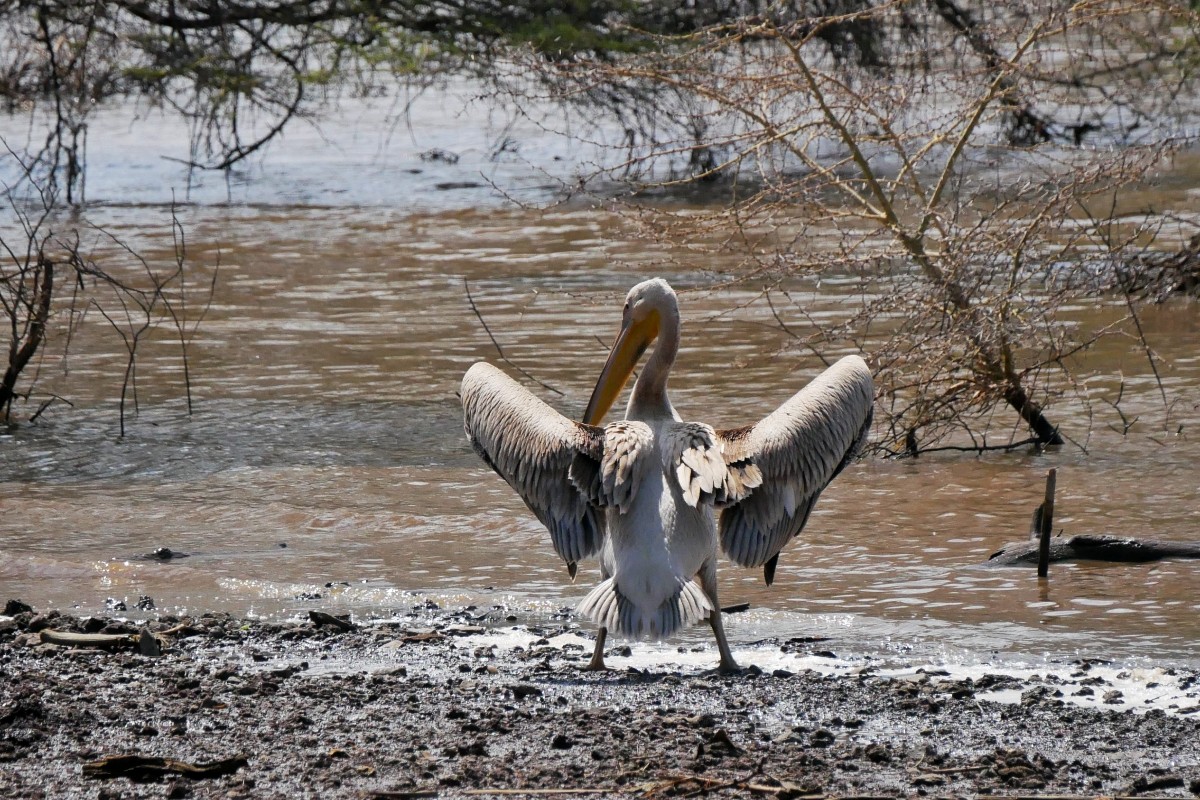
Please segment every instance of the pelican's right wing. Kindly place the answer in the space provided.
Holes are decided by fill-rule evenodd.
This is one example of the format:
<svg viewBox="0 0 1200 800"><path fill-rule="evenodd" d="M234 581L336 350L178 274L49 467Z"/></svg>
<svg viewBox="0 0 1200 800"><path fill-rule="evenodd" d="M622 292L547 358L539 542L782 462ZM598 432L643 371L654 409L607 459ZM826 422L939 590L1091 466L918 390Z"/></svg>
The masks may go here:
<svg viewBox="0 0 1200 800"><path fill-rule="evenodd" d="M563 416L494 366L481 362L474 364L464 376L461 387L465 431L476 452L497 473L506 480L549 531L555 549L574 575L576 561L596 554L604 538L605 516L595 497L595 478L599 474L604 448L604 429L575 422Z"/></svg>
<svg viewBox="0 0 1200 800"><path fill-rule="evenodd" d="M739 465L752 464L761 472L760 482L725 504L720 519L720 546L733 561L743 566L763 566L767 583L771 584L779 552L804 526L820 493L856 454L868 435L873 409L873 381L866 363L858 356L847 356L822 373L771 414L751 427L718 432L726 462L735 472Z"/></svg>

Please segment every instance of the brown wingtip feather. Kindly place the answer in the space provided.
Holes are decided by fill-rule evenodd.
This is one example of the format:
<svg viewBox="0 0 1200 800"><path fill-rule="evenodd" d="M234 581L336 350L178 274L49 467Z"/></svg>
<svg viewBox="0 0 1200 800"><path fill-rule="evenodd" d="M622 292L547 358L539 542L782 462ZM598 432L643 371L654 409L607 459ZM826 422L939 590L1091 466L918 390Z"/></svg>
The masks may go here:
<svg viewBox="0 0 1200 800"><path fill-rule="evenodd" d="M753 429L754 425L749 425L731 429L727 429L719 431L719 435L727 441L732 442L740 441L748 436Z"/></svg>

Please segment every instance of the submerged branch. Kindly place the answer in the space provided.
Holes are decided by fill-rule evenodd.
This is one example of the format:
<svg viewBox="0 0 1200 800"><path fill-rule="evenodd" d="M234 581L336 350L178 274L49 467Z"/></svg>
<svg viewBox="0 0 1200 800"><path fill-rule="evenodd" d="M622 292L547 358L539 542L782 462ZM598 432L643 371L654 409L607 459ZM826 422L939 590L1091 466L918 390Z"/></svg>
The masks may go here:
<svg viewBox="0 0 1200 800"><path fill-rule="evenodd" d="M1130 563L1147 563L1170 558L1189 559L1200 558L1200 543L1136 538L1107 535L1081 535L1066 537L1057 537L1050 540L1048 557L1050 561L1089 560ZM1037 564L1039 557L1039 542L1034 540L1007 545L989 557L987 564L997 566L1015 566L1025 564Z"/></svg>

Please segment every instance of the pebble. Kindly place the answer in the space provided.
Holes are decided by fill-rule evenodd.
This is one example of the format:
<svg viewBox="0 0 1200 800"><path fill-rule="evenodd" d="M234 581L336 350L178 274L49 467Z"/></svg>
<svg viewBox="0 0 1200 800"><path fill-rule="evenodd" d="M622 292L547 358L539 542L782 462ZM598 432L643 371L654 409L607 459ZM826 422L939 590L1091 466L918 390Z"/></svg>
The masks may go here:
<svg viewBox="0 0 1200 800"><path fill-rule="evenodd" d="M33 613L33 608L19 599L9 599L6 603L3 613L7 616L15 616L24 613Z"/></svg>
<svg viewBox="0 0 1200 800"><path fill-rule="evenodd" d="M163 653L163 649L162 644L158 637L147 627L142 627L138 633L138 651L141 655L151 657L160 657Z"/></svg>
<svg viewBox="0 0 1200 800"><path fill-rule="evenodd" d="M39 613L31 618L27 625L29 631L36 632L40 631L53 626L59 616L57 612Z"/></svg>

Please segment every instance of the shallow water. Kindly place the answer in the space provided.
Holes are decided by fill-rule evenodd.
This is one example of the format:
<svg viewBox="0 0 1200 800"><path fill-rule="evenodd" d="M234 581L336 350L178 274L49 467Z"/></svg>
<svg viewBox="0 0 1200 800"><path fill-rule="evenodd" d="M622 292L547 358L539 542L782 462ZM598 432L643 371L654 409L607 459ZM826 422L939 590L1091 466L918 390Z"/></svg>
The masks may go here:
<svg viewBox="0 0 1200 800"><path fill-rule="evenodd" d="M522 616L548 616L576 603L596 579L595 565L584 566L574 586L549 546L548 536L505 484L482 465L464 441L455 389L467 365L503 354L562 394L534 389L567 415L579 415L619 321L620 297L646 274L661 274L683 291L684 341L671 396L682 413L720 426L751 423L795 391L821 367L812 356L777 353L788 340L750 288L700 291L725 264L710 262L685 270L633 237L617 216L583 208L521 210L480 189L462 195L370 176L365 200L319 157L309 195L296 195L304 154L285 147L260 169L292 175L270 195L271 181L250 181L241 205L199 203L180 208L191 266L189 320L197 319L214 264L219 264L216 292L188 350L195 414L185 414L181 361L165 330L153 335L139 355L138 413L120 439L116 403L125 364L120 342L99 316L90 315L62 361L62 341L50 342L41 361L37 393L67 396L75 407L55 404L36 422L0 434L0 595L86 613L148 594L161 610L293 615L312 607L386 615L422 592L440 603L506 606ZM1085 371L1124 374L1126 414L1144 417L1127 437L1065 405L1053 413L1066 432L1088 445L1036 456L944 454L912 460L861 460L826 490L803 538L785 550L774 587L763 587L761 576L721 564L722 603L750 602L753 611L729 618L730 635L741 644L769 637L822 636L839 652L889 652L964 661L1001 657L1147 659L1200 663L1200 562L1054 565L1047 583L1028 570L981 567L1002 544L1023 539L1048 467L1059 468L1056 523L1068 533L1124 533L1169 540L1198 538L1196 400L1200 379L1200 320L1192 304L1178 303L1144 313L1174 405L1171 430L1162 430L1159 392L1136 346L1112 338L1087 356ZM91 166L89 218L133 243L156 264L171 261L170 226L159 183L121 183L128 152ZM797 285L811 314L839 314L853 299L833 280L816 290ZM433 167L405 147L389 174L426 180ZM191 554L168 563L137 558L160 546ZM1102 305L1074 312L1088 322L1121 312ZM684 645L709 642L705 629L684 634ZM495 339L495 345L468 302L466 287ZM356 143L358 155L383 145Z"/></svg>

